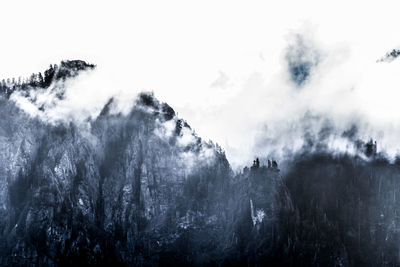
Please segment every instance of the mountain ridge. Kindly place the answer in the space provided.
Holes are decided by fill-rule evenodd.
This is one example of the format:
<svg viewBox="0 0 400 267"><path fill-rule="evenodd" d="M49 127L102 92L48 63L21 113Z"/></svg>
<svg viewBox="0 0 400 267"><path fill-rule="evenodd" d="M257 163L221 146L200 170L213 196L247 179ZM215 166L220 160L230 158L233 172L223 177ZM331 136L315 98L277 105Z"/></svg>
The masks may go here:
<svg viewBox="0 0 400 267"><path fill-rule="evenodd" d="M35 91L69 89L66 81L85 71L74 67L70 78L69 72L46 88L30 86L25 95L15 89L10 95L0 94L0 229L0 266L172 266L233 266L253 265L292 266L298 265L313 266L367 266L398 265L400 210L399 185L400 169L398 161L390 162L382 151L377 152L377 141L360 139L355 125L341 134L355 146L357 154L334 152L325 144L331 128L314 135L305 135L305 145L281 163L267 156L254 159L253 165L234 173L223 149L217 144L200 138L185 120L179 117L172 107L160 101L150 91L138 94L129 112L119 112L119 102L112 97L105 101L97 116L87 118L83 125L73 120L53 124L39 116L33 116L16 104L14 93L30 99ZM45 113L49 110L44 106L41 112Z"/></svg>

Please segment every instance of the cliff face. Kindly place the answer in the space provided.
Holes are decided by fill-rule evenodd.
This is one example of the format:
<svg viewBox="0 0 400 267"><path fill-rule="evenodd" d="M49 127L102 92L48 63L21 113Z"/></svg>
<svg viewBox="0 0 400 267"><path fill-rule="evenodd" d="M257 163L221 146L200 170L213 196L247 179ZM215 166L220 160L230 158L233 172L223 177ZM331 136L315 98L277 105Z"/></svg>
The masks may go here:
<svg viewBox="0 0 400 267"><path fill-rule="evenodd" d="M137 95L130 112L120 113L118 101L111 98L96 116L76 121L67 119L58 121L48 119L47 112L57 108L69 86L67 80L93 68L81 63L61 63L52 77L47 71L48 85L40 83L40 78L33 79L33 83L1 84L0 101L0 266L129 266L230 265L317 266L399 266L400 223L399 216L400 160L390 163L372 139L368 142L352 138L359 153L353 155L337 153L310 137L309 146L293 154L278 166L277 161L257 158L251 166L234 175L222 149L210 141L206 142L196 135L186 121L178 117L170 106L157 100L150 92ZM30 113L18 104L21 98L30 102L37 112ZM51 98L41 102L43 95Z"/></svg>
<svg viewBox="0 0 400 267"><path fill-rule="evenodd" d="M48 107L35 100L35 95L45 94L54 98L64 95L68 83L63 82L93 68L79 62L60 64L47 85L37 87L33 84L6 85L0 97L0 222L0 266L46 266L153 265L157 266L184 265L299 265L342 265L367 266L398 265L399 235L399 164L388 162L383 154L377 152L377 142L357 140L357 146L364 156L337 154L322 146L319 150L309 148L292 155L283 163L283 177L276 161L255 159L253 166L238 173L233 173L222 149L210 141L206 142L196 135L186 121L178 117L170 106L157 100L151 93L140 93L127 114L118 112L118 101L111 98L104 106L98 116L77 122L69 120L56 122L43 119ZM27 99L39 110L35 117L18 107L14 94Z"/></svg>
<svg viewBox="0 0 400 267"><path fill-rule="evenodd" d="M83 126L71 124L50 125L30 117L3 96L0 101L2 111L0 143L1 151L0 178L1 224L1 264L42 264L118 262L132 263L151 261L151 257L181 238L182 231L193 226L197 220L205 222L214 220L210 212L217 203L208 203L209 197L217 197L224 183L228 182L230 167L221 149L213 144L205 142L195 135L188 124L177 117L171 107L158 101L150 94L141 94L129 115L111 114L112 99L107 103L98 118Z"/></svg>
<svg viewBox="0 0 400 267"><path fill-rule="evenodd" d="M237 218L251 222L247 187L238 186L222 149L211 142L205 142L195 134L187 123L178 117L170 106L155 99L152 94L144 93L139 95L131 111L126 116L115 111L116 102L111 98L96 119L88 119L84 124L64 123L48 123L39 116L33 117L17 107L12 98L12 94L18 94L32 102L42 112L46 112L45 107L38 105L33 95L41 90L51 96L61 96L66 88L61 81L75 76L86 68L77 68L75 63L62 63L60 67L52 68L44 73L49 80L36 78L26 84L2 84L3 93L0 99L1 120L0 141L1 152L0 159L0 265L15 265L112 264L166 264L170 262L186 264L201 264L224 261L241 242L235 233L242 222L232 223ZM243 199L235 197L235 187L242 193ZM52 75L51 69L58 69ZM61 94L51 94L55 91Z"/></svg>

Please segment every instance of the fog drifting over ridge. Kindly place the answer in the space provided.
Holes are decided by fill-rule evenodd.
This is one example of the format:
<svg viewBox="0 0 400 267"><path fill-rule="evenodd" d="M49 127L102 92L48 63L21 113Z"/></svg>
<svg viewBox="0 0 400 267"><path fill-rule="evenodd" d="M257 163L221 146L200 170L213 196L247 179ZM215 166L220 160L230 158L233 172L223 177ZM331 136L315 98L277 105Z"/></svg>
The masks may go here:
<svg viewBox="0 0 400 267"><path fill-rule="evenodd" d="M325 46L319 42L312 30L304 27L298 30L289 32L286 37L286 46L282 48L280 63L273 78L268 80L262 72L251 73L239 91L227 98L224 102L207 106L197 105L187 109L189 116L183 113L184 118L190 123L190 115L203 118L201 132L207 129L210 134L216 129L223 133L225 140L221 140L218 136L210 138L223 146L234 169L248 164L254 157L282 159L303 149L314 150L316 145L334 151L355 154L360 153L353 142L358 139L366 141L372 138L379 141L379 150L393 159L398 152L397 136L400 131L398 122L396 91L400 83L396 77L396 69L400 63L395 59L389 62L372 61L369 57L364 58L356 53L352 53L345 47L333 48ZM59 100L42 114L21 95L13 94L11 98L21 107L33 116L37 115L51 123L66 122L84 123L88 118L95 119L107 101L113 97L118 104L114 105L114 112L128 113L133 104L139 91L127 89L131 86L129 83L117 85L109 81L107 71L101 67L95 71L83 72L79 77L66 82L66 99ZM211 86L224 90L232 85L230 79L223 71ZM38 95L44 102L53 100L49 93L39 91ZM349 139L344 133L355 130ZM196 120L193 128L196 130Z"/></svg>
<svg viewBox="0 0 400 267"><path fill-rule="evenodd" d="M356 123L360 139L378 139L378 151L386 150L391 157L397 153L398 119L398 59L391 62L375 62L388 52L400 45L400 39L395 34L398 23L395 2L377 6L362 2L325 4L314 1L299 3L288 1L278 6L261 3L242 4L225 2L190 5L180 2L165 4L156 9L149 4L132 4L122 1L117 5L98 4L93 11L93 3L72 2L59 8L46 1L41 1L49 7L45 11L36 4L26 3L28 12L20 11L31 23L26 25L15 20L11 11L18 9L15 3L2 3L3 10L10 10L0 20L3 25L11 25L4 33L7 39L1 52L2 64L0 71L1 77L26 76L62 59L82 59L98 65L98 69L90 75L78 77L69 87L67 99L51 112L53 117L68 116L79 120L89 114L95 116L110 97L116 95L126 110L139 91L154 91L157 98L170 104L182 118L186 119L201 137L217 142L226 150L228 159L235 168L250 163L254 157L281 157L285 147L289 151L301 148L305 125L312 124L307 129L316 136L327 124L331 125L333 140L326 138L327 144L338 150L353 150L339 137ZM296 72L310 74L294 76L303 81L300 85L293 81L288 62ZM36 34L45 25L46 31L52 32L51 39ZM29 46L25 46L27 37L33 40ZM305 118L317 118L306 123ZM69 14L74 14L76 19L72 20Z"/></svg>

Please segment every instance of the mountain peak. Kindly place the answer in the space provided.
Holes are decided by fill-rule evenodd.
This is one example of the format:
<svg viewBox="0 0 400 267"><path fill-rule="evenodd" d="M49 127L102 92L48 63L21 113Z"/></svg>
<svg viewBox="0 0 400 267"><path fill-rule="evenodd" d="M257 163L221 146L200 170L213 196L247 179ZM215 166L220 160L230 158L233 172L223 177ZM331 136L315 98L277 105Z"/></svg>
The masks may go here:
<svg viewBox="0 0 400 267"><path fill-rule="evenodd" d="M378 60L377 62L391 62L396 59L396 58L400 56L400 50L398 49L394 49L391 51L386 53L385 56Z"/></svg>
<svg viewBox="0 0 400 267"><path fill-rule="evenodd" d="M64 60L66 61L61 61L56 78L56 79L74 77L78 75L82 71L91 70L93 69L97 66L93 64L90 64L82 60Z"/></svg>
<svg viewBox="0 0 400 267"><path fill-rule="evenodd" d="M29 78L20 78L4 79L0 81L0 94L4 94L9 96L15 91L23 90L27 90L33 87L42 88L48 88L52 84L57 81L64 80L78 76L81 72L95 69L96 65L88 63L82 60L62 60L59 65L55 64L51 64L48 69L43 72L43 75L41 72L37 73L33 73Z"/></svg>

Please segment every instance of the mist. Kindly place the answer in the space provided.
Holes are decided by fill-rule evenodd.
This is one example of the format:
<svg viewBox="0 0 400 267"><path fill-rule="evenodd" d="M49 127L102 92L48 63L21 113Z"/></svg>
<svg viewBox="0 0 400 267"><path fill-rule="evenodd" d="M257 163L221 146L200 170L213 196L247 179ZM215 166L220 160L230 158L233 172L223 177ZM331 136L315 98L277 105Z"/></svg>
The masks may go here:
<svg viewBox="0 0 400 267"><path fill-rule="evenodd" d="M397 153L396 138L398 130L397 115L398 61L376 62L400 44L400 39L394 34L398 21L393 2L377 7L368 3L342 3L324 5L315 1L300 3L288 1L278 5L256 2L244 5L225 2L191 5L178 1L155 8L149 4L134 4L120 0L118 5L100 4L74 2L58 7L47 1L39 2L47 8L42 10L38 4L25 3L29 11L18 11L31 23L27 25L15 19L18 9L15 3L5 1L1 10L7 10L1 20L3 25L13 24L3 33L7 38L0 55L1 60L0 77L25 77L63 59L81 59L97 64L97 71L70 83L66 99L58 104L56 108L49 111L48 120L74 120L83 121L88 117L95 118L109 98L119 96L121 108L128 111L139 91L153 91L156 97L174 107L179 116L189 121L193 129L203 138L214 140L224 148L230 161L235 168L240 168L256 156L283 157L282 153L302 147L301 137L304 126L301 121L308 114L329 120L337 136L356 123L362 139L373 138L379 140L379 148L393 155ZM318 132L319 126L315 125L307 131ZM346 145L340 145L342 150L347 150ZM52 32L51 38L43 33ZM24 46L28 39L35 40ZM27 106L31 113L35 110ZM70 14L77 19L71 20ZM361 5L363 12L358 12Z"/></svg>
<svg viewBox="0 0 400 267"><path fill-rule="evenodd" d="M278 3L215 1L189 2L185 1L151 2L113 1L72 1L56 4L49 0L33 2L2 1L0 69L0 266L100 266L104 265L165 266L398 266L400 262L400 183L400 121L399 92L400 48L398 3L394 1L376 4L361 2L282 1Z"/></svg>

